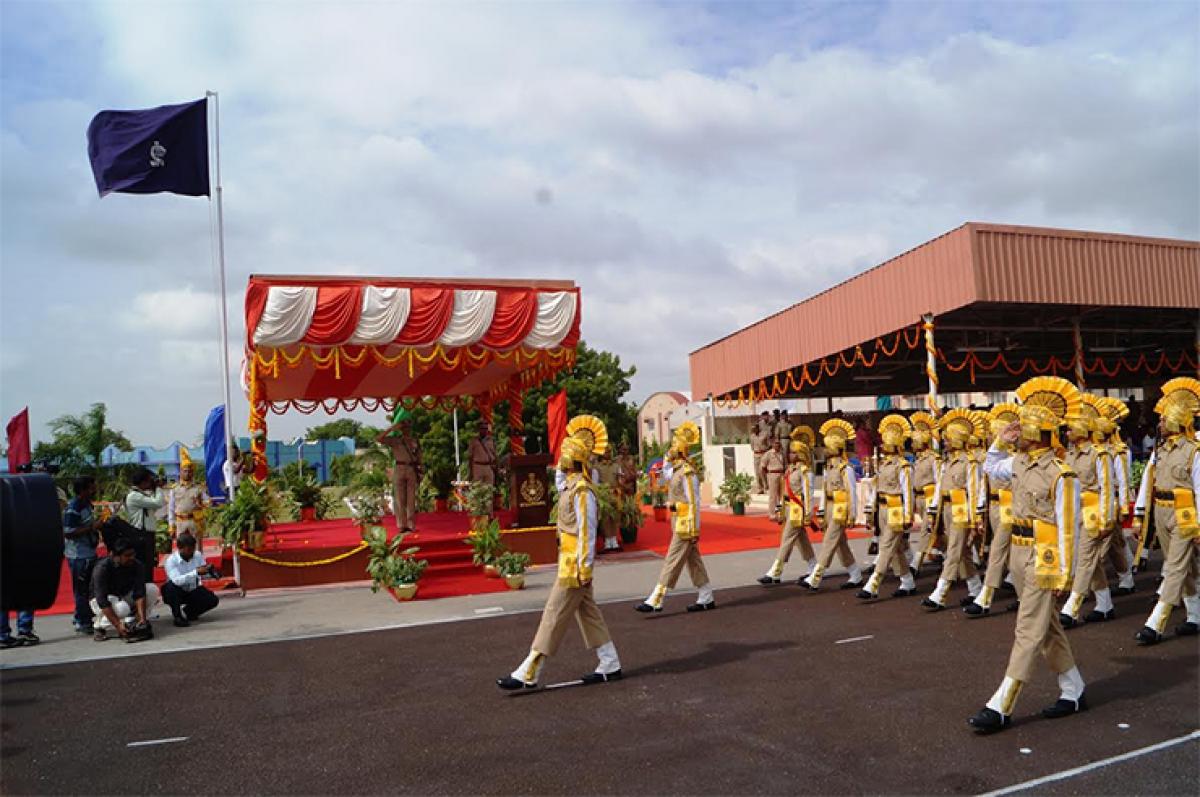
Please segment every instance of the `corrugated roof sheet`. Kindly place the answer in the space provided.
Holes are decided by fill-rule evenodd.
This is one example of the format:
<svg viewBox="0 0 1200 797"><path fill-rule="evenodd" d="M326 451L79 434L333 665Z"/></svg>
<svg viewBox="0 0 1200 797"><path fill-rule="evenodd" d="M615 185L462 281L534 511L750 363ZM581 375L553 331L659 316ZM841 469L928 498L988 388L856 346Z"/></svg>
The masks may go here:
<svg viewBox="0 0 1200 797"><path fill-rule="evenodd" d="M1148 307L1200 307L1200 242L969 222L838 285L693 352L690 357L691 384L693 396L719 395L792 367L822 358L919 322L922 313L941 314L977 302L996 302Z"/></svg>

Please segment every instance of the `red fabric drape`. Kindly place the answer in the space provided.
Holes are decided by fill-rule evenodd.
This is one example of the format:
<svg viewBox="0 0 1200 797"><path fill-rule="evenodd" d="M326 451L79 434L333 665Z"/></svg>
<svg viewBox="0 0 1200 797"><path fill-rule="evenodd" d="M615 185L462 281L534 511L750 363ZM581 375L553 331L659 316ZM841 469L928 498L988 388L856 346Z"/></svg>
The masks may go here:
<svg viewBox="0 0 1200 797"><path fill-rule="evenodd" d="M491 326L479 343L484 347L503 350L512 348L520 344L530 332L536 320L538 305L536 292L529 290L502 290L497 292L497 303Z"/></svg>
<svg viewBox="0 0 1200 797"><path fill-rule="evenodd" d="M396 339L395 344L410 346L431 345L438 339L450 320L453 310L454 289L414 288L411 291L411 309L405 325Z"/></svg>
<svg viewBox="0 0 1200 797"><path fill-rule="evenodd" d="M550 446L556 462L560 455L560 447L566 436L567 418L567 392L563 390L549 398L547 405L547 426Z"/></svg>
<svg viewBox="0 0 1200 797"><path fill-rule="evenodd" d="M31 461L28 408L25 408L9 421L6 428L8 447L7 453L9 472L16 473L20 467L28 465Z"/></svg>
<svg viewBox="0 0 1200 797"><path fill-rule="evenodd" d="M361 308L362 287L356 286L337 287L331 286L320 286L317 293L317 300L311 324L303 339L307 343L323 346L337 345L344 342L352 336L357 326Z"/></svg>
<svg viewBox="0 0 1200 797"><path fill-rule="evenodd" d="M268 296L269 289L267 285L252 279L247 288L245 303L245 318L247 342L247 347L252 347L255 331L263 313Z"/></svg>

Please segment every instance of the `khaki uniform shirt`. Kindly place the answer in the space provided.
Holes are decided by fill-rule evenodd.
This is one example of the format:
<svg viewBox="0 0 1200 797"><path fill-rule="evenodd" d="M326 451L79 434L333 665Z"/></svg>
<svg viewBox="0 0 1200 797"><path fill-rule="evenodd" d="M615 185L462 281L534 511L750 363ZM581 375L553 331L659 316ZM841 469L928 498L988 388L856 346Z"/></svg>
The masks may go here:
<svg viewBox="0 0 1200 797"><path fill-rule="evenodd" d="M768 473L782 473L785 469L785 463L782 453L772 449L767 451L763 456L762 463L762 468Z"/></svg>

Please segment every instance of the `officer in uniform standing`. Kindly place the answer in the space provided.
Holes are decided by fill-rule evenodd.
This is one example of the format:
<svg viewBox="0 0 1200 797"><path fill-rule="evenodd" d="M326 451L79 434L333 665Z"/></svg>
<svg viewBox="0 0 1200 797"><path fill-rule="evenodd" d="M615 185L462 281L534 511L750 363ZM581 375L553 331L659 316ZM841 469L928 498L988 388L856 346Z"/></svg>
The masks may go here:
<svg viewBox="0 0 1200 797"><path fill-rule="evenodd" d="M873 519L879 530L879 553L874 571L866 586L856 596L867 601L876 598L889 565L900 580L900 587L892 596L905 597L915 595L915 584L906 555L904 535L913 522L913 504L912 467L904 456L904 445L911 432L910 422L901 415L891 414L881 419L878 427L884 452L879 464L876 476L876 496Z"/></svg>
<svg viewBox="0 0 1200 797"><path fill-rule="evenodd" d="M802 583L814 592L818 590L824 573L832 562L834 554L843 549L848 560L849 579L839 587L847 590L863 584L862 571L849 551L845 530L856 514L856 476L845 454L847 441L854 433L854 429L846 420L834 418L826 421L819 430L828 454L825 464L822 490L824 497L823 506L817 510L815 524L825 530L817 565Z"/></svg>
<svg viewBox="0 0 1200 797"><path fill-rule="evenodd" d="M964 449L971 435L983 437L983 430L976 428L979 421L972 411L960 408L949 411L941 420L942 437L948 449L941 464L933 502L930 507L930 513L942 512L942 525L946 529L947 547L941 574L934 592L922 601L922 606L932 611L944 610L947 595L956 580L966 577L969 594L973 597L981 590L982 584L972 564L968 547L970 534L981 526L978 516L979 468Z"/></svg>
<svg viewBox="0 0 1200 797"><path fill-rule="evenodd" d="M760 419L753 426L750 439L753 455L753 464L755 476L756 489L759 494L765 494L767 481L763 470L762 461L771 446L771 437L768 413L763 412Z"/></svg>
<svg viewBox="0 0 1200 797"><path fill-rule="evenodd" d="M168 526L173 540L178 534L186 533L196 538L199 543L202 539L204 510L209 503L204 487L194 482L194 464L185 448L180 447L180 474L178 484L171 489L169 497Z"/></svg>
<svg viewBox="0 0 1200 797"><path fill-rule="evenodd" d="M480 422L478 429L478 436L470 442L468 451L470 466L470 481L487 484L491 486L495 486L497 457L494 440L490 434L490 428L487 422Z"/></svg>
<svg viewBox="0 0 1200 797"><path fill-rule="evenodd" d="M699 477L689 458L690 448L700 442L700 431L693 422L688 421L681 425L675 432L664 473L669 481L667 501L674 514L674 531L657 584L645 601L634 607L638 612L660 612L668 589L675 587L684 567L688 568L690 579L699 592L696 602L686 607L689 613L717 608L708 574L699 550L700 516L699 490L700 484Z"/></svg>
<svg viewBox="0 0 1200 797"><path fill-rule="evenodd" d="M774 438L780 441L782 448L786 451L791 442L791 434L794 428L789 418L788 411L784 408L780 414L774 429Z"/></svg>
<svg viewBox="0 0 1200 797"><path fill-rule="evenodd" d="M591 457L603 453L609 444L604 423L592 416L582 415L571 420L567 427L567 435L562 444L558 468L566 474L566 487L558 496L556 523L559 541L558 574L550 593L533 643L525 660L510 675L497 679L497 685L505 691L536 687L546 658L555 654L572 618L577 621L587 647L597 651L598 664L595 670L581 677L584 684L597 684L620 679L622 675L620 661L605 622L594 598L592 579L598 517L598 507L589 477L588 463Z"/></svg>
<svg viewBox="0 0 1200 797"><path fill-rule="evenodd" d="M1200 629L1200 598L1197 594L1197 540L1200 536L1200 523L1197 518L1196 499L1200 492L1200 447L1195 438L1195 416L1200 413L1200 381L1180 376L1162 385L1163 396L1154 409L1160 417L1160 443L1144 476L1135 508L1135 516L1142 517L1150 511L1149 502L1153 501L1154 522L1168 541L1164 550L1163 579L1158 600L1152 612L1135 637L1139 645L1152 645L1161 641L1172 609L1182 601L1187 609L1186 621L1175 630L1178 635L1196 635Z"/></svg>
<svg viewBox="0 0 1200 797"><path fill-rule="evenodd" d="M1003 474L987 474L989 499L988 506L989 519L993 534L987 560L987 565L982 588L977 596L962 609L969 618L978 618L989 615L995 592L1003 585L1006 571L1012 575L1012 584L1019 600L1020 580L1019 575L1010 560L1012 527L1012 481ZM1010 452L1001 433L1019 418L1019 406L1009 403L1001 403L994 405L989 413L989 424L992 435L993 446L1002 451Z"/></svg>
<svg viewBox="0 0 1200 797"><path fill-rule="evenodd" d="M1055 608L1055 593L1070 586L1074 559L1073 545L1078 532L1079 497L1075 475L1053 453L1054 435L1067 417L1078 416L1082 402L1078 389L1059 377L1036 377L1021 385L1016 392L1021 403L1020 420L1008 426L988 452L985 465L988 475L1010 482L1013 490L1012 564L1022 584L1013 645L1004 679L985 707L968 721L979 734L995 733L1010 725L1016 698L1032 673L1039 651L1056 675L1061 694L1056 703L1042 711L1043 718L1056 719L1086 710L1085 686ZM1017 448L1015 455L1004 450L1000 444Z"/></svg>
<svg viewBox="0 0 1200 797"><path fill-rule="evenodd" d="M392 470L392 487L393 507L397 528L403 532L413 532L415 521L417 492L421 477L422 464L420 444L412 433L411 423L403 418L376 437L378 442L388 447L392 454L394 462Z"/></svg>
<svg viewBox="0 0 1200 797"><path fill-rule="evenodd" d="M783 493L783 479L786 469L786 463L783 451L783 443L778 439L773 439L769 451L763 456L762 465L768 487L768 505L770 517L775 520L779 520L780 509Z"/></svg>

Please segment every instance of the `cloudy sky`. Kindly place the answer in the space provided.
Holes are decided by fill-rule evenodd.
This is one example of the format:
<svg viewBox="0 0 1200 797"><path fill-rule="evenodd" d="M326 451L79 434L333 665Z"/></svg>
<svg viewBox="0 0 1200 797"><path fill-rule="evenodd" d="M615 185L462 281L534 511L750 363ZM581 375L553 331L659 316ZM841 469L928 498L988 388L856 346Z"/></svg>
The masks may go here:
<svg viewBox="0 0 1200 797"><path fill-rule="evenodd" d="M29 404L37 437L50 417L105 401L114 425L140 444L197 439L206 411L220 400L216 308L206 200L169 195L96 197L83 134L99 109L151 107L220 91L231 336L240 342L243 289L250 272L571 278L584 289L585 339L639 366L632 400L659 389L687 389L687 352L970 219L1200 238L1200 14L1196 3L613 3L349 3L63 4L4 1L0 15L0 417ZM272 418L272 437L302 432L308 418Z"/></svg>

